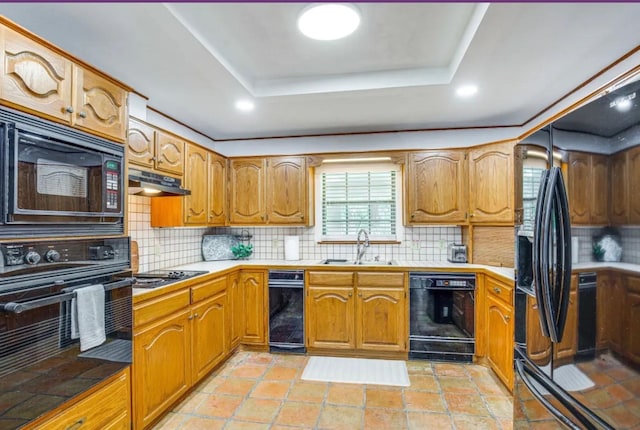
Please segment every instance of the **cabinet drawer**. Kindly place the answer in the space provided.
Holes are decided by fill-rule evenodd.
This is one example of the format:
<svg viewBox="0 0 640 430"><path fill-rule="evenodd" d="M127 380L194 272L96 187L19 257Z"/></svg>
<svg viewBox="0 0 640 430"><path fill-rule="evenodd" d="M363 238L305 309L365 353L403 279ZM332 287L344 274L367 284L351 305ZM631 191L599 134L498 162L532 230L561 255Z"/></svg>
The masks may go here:
<svg viewBox="0 0 640 430"><path fill-rule="evenodd" d="M308 285L329 286L352 286L353 284L354 272L318 272L310 271L307 276L308 281Z"/></svg>
<svg viewBox="0 0 640 430"><path fill-rule="evenodd" d="M364 272L358 272L358 280L357 282L358 286L392 288L404 288L404 273Z"/></svg>
<svg viewBox="0 0 640 430"><path fill-rule="evenodd" d="M195 303L204 299L211 297L220 292L226 289L227 285L227 280L226 275L225 277L217 278L192 287L191 288L191 303Z"/></svg>
<svg viewBox="0 0 640 430"><path fill-rule="evenodd" d="M181 309L188 307L190 303L190 291L187 289L175 292L141 303L134 307L134 328L137 328L145 324L171 314Z"/></svg>
<svg viewBox="0 0 640 430"><path fill-rule="evenodd" d="M485 290L488 294L493 296L499 299L505 303L509 305L513 305L513 287L488 276L485 276Z"/></svg>
<svg viewBox="0 0 640 430"><path fill-rule="evenodd" d="M130 393L129 368L119 374L116 379L90 396L72 406L37 428L39 430L102 430L108 428L117 429L128 428L130 420Z"/></svg>

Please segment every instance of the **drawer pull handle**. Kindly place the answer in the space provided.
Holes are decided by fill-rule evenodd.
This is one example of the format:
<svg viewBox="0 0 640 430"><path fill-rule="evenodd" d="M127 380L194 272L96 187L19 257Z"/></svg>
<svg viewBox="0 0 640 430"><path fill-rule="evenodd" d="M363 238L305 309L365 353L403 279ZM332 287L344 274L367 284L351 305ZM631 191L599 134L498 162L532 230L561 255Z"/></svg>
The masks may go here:
<svg viewBox="0 0 640 430"><path fill-rule="evenodd" d="M493 287L493 291L497 294L500 294L501 293L501 289L496 287L494 289Z"/></svg>
<svg viewBox="0 0 640 430"><path fill-rule="evenodd" d="M71 425L66 428L65 430L76 430L80 428L84 425L86 418L87 417L83 417Z"/></svg>

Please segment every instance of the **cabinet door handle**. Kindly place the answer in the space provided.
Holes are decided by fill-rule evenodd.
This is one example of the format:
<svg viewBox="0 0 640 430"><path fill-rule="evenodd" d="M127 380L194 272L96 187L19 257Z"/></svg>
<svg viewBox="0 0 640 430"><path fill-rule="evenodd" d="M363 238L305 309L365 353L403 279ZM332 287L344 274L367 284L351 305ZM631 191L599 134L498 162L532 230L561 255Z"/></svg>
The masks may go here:
<svg viewBox="0 0 640 430"><path fill-rule="evenodd" d="M350 292L349 294L348 292L348 297L352 297L353 295L354 294Z"/></svg>
<svg viewBox="0 0 640 430"><path fill-rule="evenodd" d="M193 320L194 317L191 315L189 317L188 315L188 320Z"/></svg>
<svg viewBox="0 0 640 430"><path fill-rule="evenodd" d="M501 289L496 287L494 289L493 287L493 291L497 294L500 294L501 293Z"/></svg>
<svg viewBox="0 0 640 430"><path fill-rule="evenodd" d="M80 419L66 428L65 430L76 430L83 426L84 422L85 424L86 417L84 417Z"/></svg>
<svg viewBox="0 0 640 430"><path fill-rule="evenodd" d="M476 214L472 212L468 215L471 217L474 217L475 215Z"/></svg>
<svg viewBox="0 0 640 430"><path fill-rule="evenodd" d="M358 297L363 297L362 293L360 293L359 292Z"/></svg>
<svg viewBox="0 0 640 430"><path fill-rule="evenodd" d="M65 109L66 112L69 113L73 113L74 111L74 110L72 106L67 106Z"/></svg>
<svg viewBox="0 0 640 430"><path fill-rule="evenodd" d="M509 315L505 315L505 321L508 321L506 322L510 321L510 317Z"/></svg>
<svg viewBox="0 0 640 430"><path fill-rule="evenodd" d="M78 115L82 118L86 118L87 116L87 115L84 111L80 111Z"/></svg>

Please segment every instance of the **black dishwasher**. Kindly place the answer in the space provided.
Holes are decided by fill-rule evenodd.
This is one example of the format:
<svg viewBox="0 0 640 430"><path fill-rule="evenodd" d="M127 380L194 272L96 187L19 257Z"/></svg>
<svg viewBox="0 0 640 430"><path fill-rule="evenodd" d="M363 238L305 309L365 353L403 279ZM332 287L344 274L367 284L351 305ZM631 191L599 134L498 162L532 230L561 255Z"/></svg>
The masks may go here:
<svg viewBox="0 0 640 430"><path fill-rule="evenodd" d="M269 346L271 352L305 353L306 349L304 345L304 270L270 270L268 276L269 298Z"/></svg>
<svg viewBox="0 0 640 430"><path fill-rule="evenodd" d="M597 310L596 297L597 276L595 272L578 273L578 343L576 359L593 359L595 355Z"/></svg>

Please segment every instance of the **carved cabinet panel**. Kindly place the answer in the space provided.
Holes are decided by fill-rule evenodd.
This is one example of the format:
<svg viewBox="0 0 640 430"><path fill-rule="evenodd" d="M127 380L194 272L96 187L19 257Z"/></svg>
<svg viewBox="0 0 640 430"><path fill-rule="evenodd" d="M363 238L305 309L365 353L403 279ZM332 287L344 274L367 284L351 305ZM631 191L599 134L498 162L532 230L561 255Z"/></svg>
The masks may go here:
<svg viewBox="0 0 640 430"><path fill-rule="evenodd" d="M0 38L3 44L1 54L2 77L0 81L0 97L3 101L61 120L70 121L72 108L72 63L62 56L44 47L22 35L7 28L0 28L0 32L4 32L4 38Z"/></svg>

